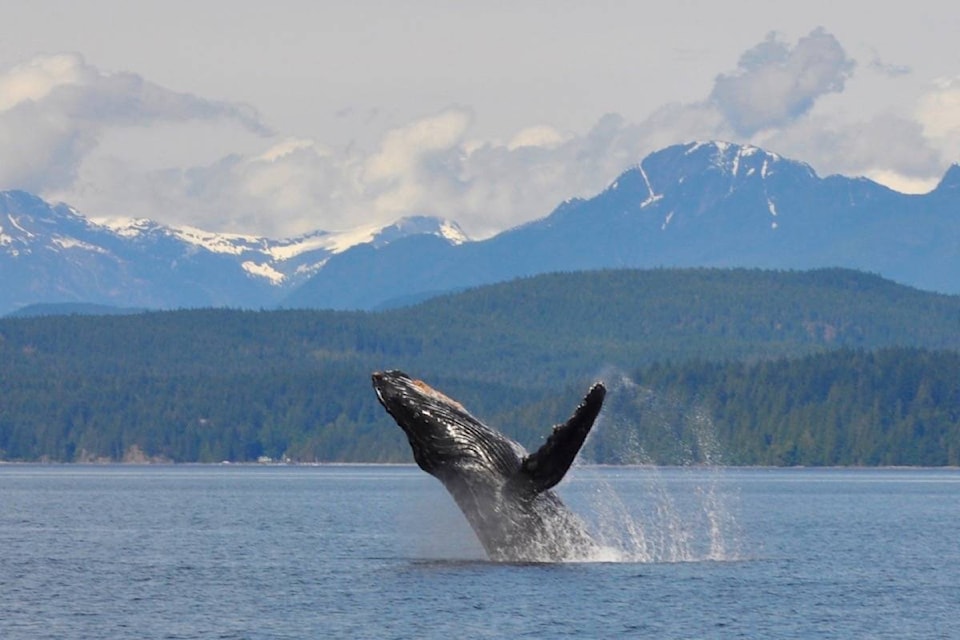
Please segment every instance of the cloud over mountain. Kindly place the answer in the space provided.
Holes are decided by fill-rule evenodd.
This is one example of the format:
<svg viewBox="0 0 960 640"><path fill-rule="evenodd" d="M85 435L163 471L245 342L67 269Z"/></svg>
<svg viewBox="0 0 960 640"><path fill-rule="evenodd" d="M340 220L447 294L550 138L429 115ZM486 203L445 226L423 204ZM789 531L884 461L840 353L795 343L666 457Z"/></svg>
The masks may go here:
<svg viewBox="0 0 960 640"><path fill-rule="evenodd" d="M960 76L950 78L942 78L937 81L932 89L921 97L917 109L917 118L923 129L924 134L933 140L938 141L938 145L947 156L956 160L960 159Z"/></svg>
<svg viewBox="0 0 960 640"><path fill-rule="evenodd" d="M837 39L819 27L791 47L772 33L761 43L746 51L740 58L736 72L717 76L709 101L718 107L738 134L751 135L761 130L784 125L810 111L817 98L828 93L842 91L846 80L853 71L854 61L848 57Z"/></svg>
<svg viewBox="0 0 960 640"><path fill-rule="evenodd" d="M827 97L845 91L858 72L873 73L891 83L909 74L907 69L856 64L835 36L819 27L791 44L774 33L744 51L733 69L722 70L703 90L702 98L686 102L668 102L640 119L610 112L585 131L560 130L546 122L534 122L501 138L477 138L473 132L483 115L466 106L449 106L388 128L376 142L336 148L294 132L270 133L253 108L169 90L132 73L106 73L75 54L42 56L0 73L0 188L22 188L103 215L150 217L171 224L191 224L210 229L286 237L321 228L335 231L367 223L385 223L404 215L433 215L456 219L471 236L479 238L547 214L559 199L596 193L618 174L655 149L694 139L720 139L754 144L808 160L820 173L865 174L897 188L917 190L933 186L949 163L960 158L960 81L944 80L920 99L914 113L886 112L846 121L821 106ZM225 153L215 161L144 169L118 155L94 153L107 130L194 122L231 123L240 130L268 136L256 151Z"/></svg>
<svg viewBox="0 0 960 640"><path fill-rule="evenodd" d="M84 159L97 145L105 129L112 127L146 126L160 122L182 122L192 120L230 120L249 130L264 134L269 133L252 107L205 99L190 94L175 92L152 83L131 72L106 73L87 63L78 53L38 56L0 73L0 185L40 192L70 186L76 178L78 169Z"/></svg>

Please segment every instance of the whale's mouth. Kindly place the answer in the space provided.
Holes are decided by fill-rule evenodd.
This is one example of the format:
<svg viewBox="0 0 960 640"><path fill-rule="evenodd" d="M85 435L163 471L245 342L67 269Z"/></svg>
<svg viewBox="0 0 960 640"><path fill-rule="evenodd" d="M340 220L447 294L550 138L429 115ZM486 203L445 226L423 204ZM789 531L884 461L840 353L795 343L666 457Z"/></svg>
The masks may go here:
<svg viewBox="0 0 960 640"><path fill-rule="evenodd" d="M443 412L454 411L468 414L462 404L430 386L424 381L412 378L398 371L375 372L372 377L374 387L379 400L384 407L396 418L394 411L415 411L421 413L425 411L436 410ZM399 426L406 428L406 423Z"/></svg>
<svg viewBox="0 0 960 640"><path fill-rule="evenodd" d="M450 406L466 413L466 410L461 403L453 399L421 380L412 378L396 371L375 372L372 377L375 390L382 404L397 402L412 403L418 406L434 403L438 405Z"/></svg>

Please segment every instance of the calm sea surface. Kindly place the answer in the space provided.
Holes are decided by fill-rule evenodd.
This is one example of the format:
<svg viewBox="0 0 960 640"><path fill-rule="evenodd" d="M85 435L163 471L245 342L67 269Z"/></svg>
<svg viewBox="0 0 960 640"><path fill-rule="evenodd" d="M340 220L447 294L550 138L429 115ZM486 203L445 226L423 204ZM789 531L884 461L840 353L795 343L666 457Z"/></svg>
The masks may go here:
<svg viewBox="0 0 960 640"><path fill-rule="evenodd" d="M587 562L521 565L488 563L459 511L437 481L413 467L63 466L0 465L0 639L9 640L48 638L571 638L960 638L960 470L705 470L581 467L572 471L559 490L565 501L588 521L608 550Z"/></svg>

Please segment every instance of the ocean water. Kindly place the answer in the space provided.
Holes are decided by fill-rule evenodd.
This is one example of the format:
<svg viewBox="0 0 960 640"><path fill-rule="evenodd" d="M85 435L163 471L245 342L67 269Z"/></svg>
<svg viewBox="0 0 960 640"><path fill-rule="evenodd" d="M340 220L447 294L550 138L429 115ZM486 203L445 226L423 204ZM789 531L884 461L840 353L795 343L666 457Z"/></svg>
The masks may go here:
<svg viewBox="0 0 960 640"><path fill-rule="evenodd" d="M606 549L590 562L543 564L489 563L458 510L438 482L411 466L54 466L0 465L0 638L7 640L50 638L565 638L960 638L960 470L834 470L575 468L558 489L565 501L588 521Z"/></svg>

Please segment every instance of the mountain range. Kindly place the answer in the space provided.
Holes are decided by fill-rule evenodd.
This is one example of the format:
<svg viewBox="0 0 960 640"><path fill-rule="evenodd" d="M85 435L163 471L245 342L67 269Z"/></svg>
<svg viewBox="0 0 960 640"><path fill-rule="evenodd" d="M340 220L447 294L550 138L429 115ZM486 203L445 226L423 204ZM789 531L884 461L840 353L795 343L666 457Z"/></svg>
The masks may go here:
<svg viewBox="0 0 960 640"><path fill-rule="evenodd" d="M96 224L65 204L51 205L25 192L0 192L0 314L32 303L73 301L153 308L212 306L370 309L404 304L443 292L548 272L630 267L751 267L794 270L838 266L872 272L919 289L960 294L960 165L951 165L934 191L919 195L901 194L868 179L837 176L820 177L809 165L754 147L720 142L702 142L671 146L652 153L592 198L567 200L547 216L481 241L470 241L454 222L430 217L407 218L385 228L370 227L339 234L320 231L284 240L170 227L143 219Z"/></svg>
<svg viewBox="0 0 960 640"><path fill-rule="evenodd" d="M170 227L145 219L112 220L98 224L65 204L52 205L24 191L2 191L0 199L0 314L35 304L66 311L62 303L75 303L77 309L86 309L90 304L140 308L234 307L253 308L275 306L292 289L323 268L331 257L359 243L377 249L410 234L435 234L452 245L468 239L455 223L428 217L408 217L384 227L367 226L340 233L318 231L289 239L276 240L249 235L214 233L191 227Z"/></svg>

